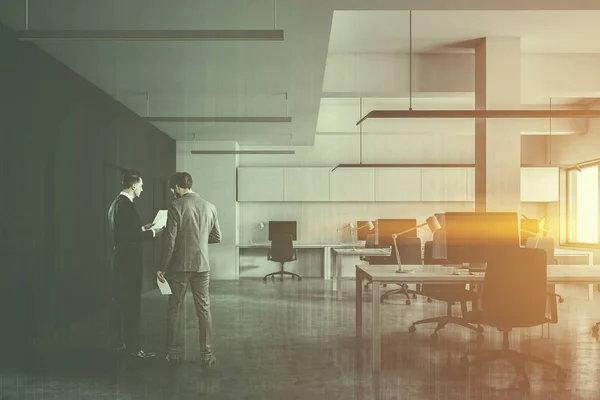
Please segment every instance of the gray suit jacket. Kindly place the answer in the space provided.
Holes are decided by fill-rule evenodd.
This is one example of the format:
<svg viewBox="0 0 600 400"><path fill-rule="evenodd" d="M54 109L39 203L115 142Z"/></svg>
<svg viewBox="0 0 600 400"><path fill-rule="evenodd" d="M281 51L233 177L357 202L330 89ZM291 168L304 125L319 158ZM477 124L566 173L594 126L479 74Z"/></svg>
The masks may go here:
<svg viewBox="0 0 600 400"><path fill-rule="evenodd" d="M221 242L221 234L215 206L202 198L198 194L190 192L180 198L173 200L168 211L167 223L163 233L164 240L162 269L171 272L203 272L210 271L208 249L208 244Z"/></svg>

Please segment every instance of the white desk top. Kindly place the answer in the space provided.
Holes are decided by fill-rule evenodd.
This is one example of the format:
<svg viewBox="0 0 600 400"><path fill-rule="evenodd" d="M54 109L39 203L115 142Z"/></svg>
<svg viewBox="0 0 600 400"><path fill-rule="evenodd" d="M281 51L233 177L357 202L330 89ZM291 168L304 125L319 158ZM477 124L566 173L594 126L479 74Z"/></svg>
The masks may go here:
<svg viewBox="0 0 600 400"><path fill-rule="evenodd" d="M407 283L459 283L480 282L484 280L484 273L479 273L472 275L466 270L436 265L403 265L403 269L415 271L411 273L396 273L397 265L374 266L366 265L357 265L356 268L364 272L371 281L378 282L391 282L395 281ZM600 265L548 265L547 283L593 283L600 282Z"/></svg>
<svg viewBox="0 0 600 400"><path fill-rule="evenodd" d="M328 247L331 248L352 248L352 243L304 243L300 242L298 243L294 242L292 247L297 248L320 249ZM268 242L268 243L241 244L236 245L237 248L270 248L272 243ZM355 247L358 248L364 248L364 243L357 243Z"/></svg>
<svg viewBox="0 0 600 400"><path fill-rule="evenodd" d="M557 255L571 255L575 256L582 255L589 256L587 255L593 254L592 251L587 251L583 250L573 249L555 248L554 250L554 254Z"/></svg>
<svg viewBox="0 0 600 400"><path fill-rule="evenodd" d="M350 248L334 248L333 251L338 255L352 255L375 256L391 256L391 248L358 248L354 249Z"/></svg>

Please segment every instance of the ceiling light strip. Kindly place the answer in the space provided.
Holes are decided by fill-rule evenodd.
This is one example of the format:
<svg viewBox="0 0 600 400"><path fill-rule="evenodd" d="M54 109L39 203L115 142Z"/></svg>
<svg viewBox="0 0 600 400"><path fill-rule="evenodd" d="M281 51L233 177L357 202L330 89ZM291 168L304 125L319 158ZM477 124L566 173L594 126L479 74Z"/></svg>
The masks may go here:
<svg viewBox="0 0 600 400"><path fill-rule="evenodd" d="M409 164L403 163L405 164L340 164L333 168L332 171L338 168L418 168L441 167L448 168L452 167L457 168L462 168L475 167L475 164L417 164Z"/></svg>
<svg viewBox="0 0 600 400"><path fill-rule="evenodd" d="M190 154L209 154L216 155L231 154L254 155L276 155L291 154L295 154L295 150L192 150Z"/></svg>
<svg viewBox="0 0 600 400"><path fill-rule="evenodd" d="M429 118L496 118L511 118L515 119L530 118L600 118L600 110L593 110L588 110L374 110L370 112L356 123L357 126L367 119L397 119L420 118L424 119Z"/></svg>
<svg viewBox="0 0 600 400"><path fill-rule="evenodd" d="M246 40L255 41L284 41L284 30L22 30L17 32L18 39L28 41L59 40L71 41L76 40L102 41L106 40L127 41L199 41L206 40L211 41L221 40L242 41Z"/></svg>
<svg viewBox="0 0 600 400"><path fill-rule="evenodd" d="M292 123L292 117L140 117L147 122L206 122L229 123Z"/></svg>

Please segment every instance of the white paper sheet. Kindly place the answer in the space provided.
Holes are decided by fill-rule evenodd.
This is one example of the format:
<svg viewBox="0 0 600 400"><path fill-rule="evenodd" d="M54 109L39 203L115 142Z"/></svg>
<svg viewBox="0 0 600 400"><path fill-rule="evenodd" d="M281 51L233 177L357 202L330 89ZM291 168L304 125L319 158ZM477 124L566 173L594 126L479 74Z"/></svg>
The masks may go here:
<svg viewBox="0 0 600 400"><path fill-rule="evenodd" d="M154 224L151 229L161 229L165 227L166 225L167 220L168 210L159 210L157 213L153 222Z"/></svg>
<svg viewBox="0 0 600 400"><path fill-rule="evenodd" d="M162 295L168 295L172 294L170 287L166 280L166 278L164 283L159 280L157 276L157 284L160 290Z"/></svg>

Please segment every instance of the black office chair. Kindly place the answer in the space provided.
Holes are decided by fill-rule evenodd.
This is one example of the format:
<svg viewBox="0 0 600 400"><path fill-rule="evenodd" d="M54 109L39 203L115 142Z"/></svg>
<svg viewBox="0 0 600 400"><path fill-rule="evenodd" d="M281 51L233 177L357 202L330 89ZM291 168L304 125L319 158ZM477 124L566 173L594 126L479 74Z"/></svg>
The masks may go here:
<svg viewBox="0 0 600 400"><path fill-rule="evenodd" d="M421 240L419 237L398 237L396 239L399 253L402 264L417 265L422 265ZM409 306L411 303L411 293L413 299L417 299L417 294L421 294L419 290L420 285L417 285L417 290L410 290L406 284L400 284L400 288L388 291L382 294L380 298L381 302L393 295L397 294L401 294L405 295L407 299L405 303ZM392 246L392 256L385 261L389 264L397 264L397 259L394 250Z"/></svg>
<svg viewBox="0 0 600 400"><path fill-rule="evenodd" d="M555 246L554 245L554 238L550 237L541 237L530 237L526 239L525 246L527 248L537 248L542 249L546 252L547 260L547 264L558 264L558 260L555 258L554 253ZM557 299L561 303L565 302L561 295L556 294Z"/></svg>
<svg viewBox="0 0 600 400"><path fill-rule="evenodd" d="M547 293L546 289L547 279L547 265L545 252L541 249L521 248L505 248L494 255L487 263L483 287L478 305L473 311L469 313L468 318L479 323L495 327L503 333L503 350L489 350L478 352L477 357L470 362L465 355L463 359L467 367L480 366L485 363L500 359L505 359L512 363L520 377L519 386L523 388L529 388L529 381L524 368L525 362L532 362L554 367L557 371L557 380L564 380L567 376L558 365L535 356L530 355L509 349L509 332L514 328L525 328L557 322L557 309L555 295ZM548 300L550 305L550 317L546 315ZM510 296L505 295L510 292Z"/></svg>
<svg viewBox="0 0 600 400"><path fill-rule="evenodd" d="M271 273L264 276L263 281L266 281L269 276L274 280L275 275L280 275L280 281L283 281L283 275L291 275L293 279L297 277L299 281L301 279L300 275L288 271L284 271L284 266L285 262L293 261L297 260L297 251L294 249L291 235L277 235L272 238L271 248L267 250L267 260L272 261L279 262L281 266L280 271Z"/></svg>
<svg viewBox="0 0 600 400"><path fill-rule="evenodd" d="M432 299L447 302L447 311L445 316L434 317L424 319L414 322L409 328L409 333L414 333L417 325L429 323L436 323L438 324L431 336L432 341L437 341L438 337L438 331L442 329L449 324L459 325L478 333L478 339L483 338L483 328L472 324L465 317L467 311L467 303L477 300L478 294L466 289L466 285L462 284L423 284L419 294L427 297L427 301L431 302ZM432 258L433 245L433 241L426 241L424 248L424 265L431 265L441 264L444 260L437 260ZM460 303L463 316L459 317L452 314L452 306L456 303Z"/></svg>

